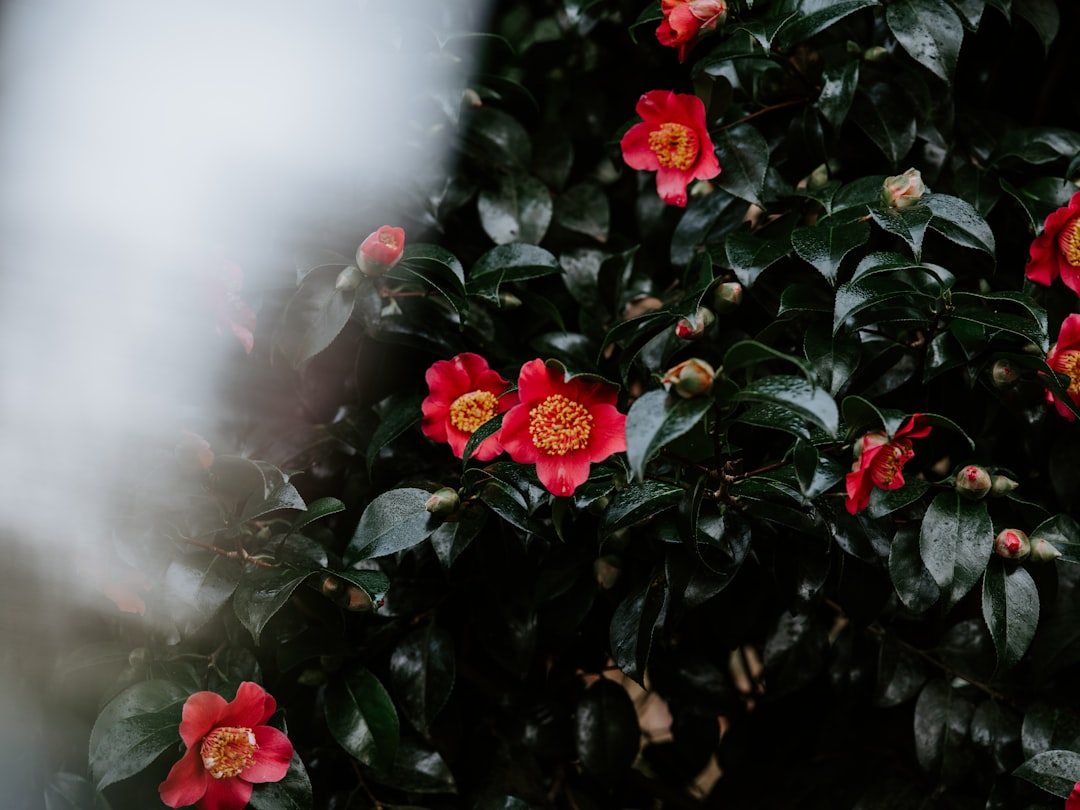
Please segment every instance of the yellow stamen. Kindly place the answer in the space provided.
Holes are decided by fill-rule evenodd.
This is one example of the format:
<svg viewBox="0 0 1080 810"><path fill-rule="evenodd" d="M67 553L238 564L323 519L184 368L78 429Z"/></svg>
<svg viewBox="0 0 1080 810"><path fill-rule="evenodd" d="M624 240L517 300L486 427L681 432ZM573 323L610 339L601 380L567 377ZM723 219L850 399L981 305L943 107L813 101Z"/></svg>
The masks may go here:
<svg viewBox="0 0 1080 810"><path fill-rule="evenodd" d="M234 777L255 763L255 752L258 748L252 729L244 727L218 727L203 739L200 750L200 754L205 768L215 779Z"/></svg>
<svg viewBox="0 0 1080 810"><path fill-rule="evenodd" d="M1060 251L1069 265L1080 268L1080 216L1074 216L1062 227L1057 236L1057 240Z"/></svg>
<svg viewBox="0 0 1080 810"><path fill-rule="evenodd" d="M871 467L871 478L877 486L888 489L907 461L914 456L910 440L906 439L899 439L892 442L874 458Z"/></svg>
<svg viewBox="0 0 1080 810"><path fill-rule="evenodd" d="M1053 358L1052 367L1054 371L1068 375L1070 379L1068 393L1075 395L1080 395L1080 351L1074 350L1068 350L1059 353Z"/></svg>
<svg viewBox="0 0 1080 810"><path fill-rule="evenodd" d="M487 391L477 390L465 394L457 398L451 405L449 410L451 424L460 431L471 434L495 415L497 406L497 399L495 395Z"/></svg>
<svg viewBox="0 0 1080 810"><path fill-rule="evenodd" d="M584 406L559 394L555 394L548 397L529 412L529 430L534 446L548 455L563 455L587 447L593 421L593 417Z"/></svg>
<svg viewBox="0 0 1080 810"><path fill-rule="evenodd" d="M398 243L393 233L389 231L383 231L378 234L378 241L383 244L388 246L393 249L397 249Z"/></svg>
<svg viewBox="0 0 1080 810"><path fill-rule="evenodd" d="M649 134L649 147L656 155L661 168L674 168L680 170L687 170L693 165L698 155L699 147L697 134L687 126L669 121Z"/></svg>

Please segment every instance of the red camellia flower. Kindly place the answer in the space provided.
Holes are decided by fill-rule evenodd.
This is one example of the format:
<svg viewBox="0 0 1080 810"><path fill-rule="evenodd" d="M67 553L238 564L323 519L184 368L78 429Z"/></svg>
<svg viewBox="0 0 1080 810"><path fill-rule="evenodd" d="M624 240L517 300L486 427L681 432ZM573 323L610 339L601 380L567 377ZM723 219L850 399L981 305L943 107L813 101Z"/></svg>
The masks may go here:
<svg viewBox="0 0 1080 810"><path fill-rule="evenodd" d="M622 138L621 145L624 160L631 168L657 172L657 191L664 202L682 207L686 205L688 184L695 179L709 179L718 175L721 170L706 128L704 103L696 96L655 89L642 95L635 108L644 121L631 127Z"/></svg>
<svg viewBox="0 0 1080 810"><path fill-rule="evenodd" d="M508 410L519 402L516 393L506 393L511 384L488 366L486 359L474 353L462 353L447 361L438 361L429 368L425 375L430 392L421 405L423 416L421 427L424 434L434 441L448 443L456 456L462 459L467 441L479 427L497 414ZM490 460L502 452L498 432L482 441L472 457L480 461Z"/></svg>
<svg viewBox="0 0 1080 810"><path fill-rule="evenodd" d="M404 248L405 238L404 230L398 227L382 226L364 240L358 249L356 258L359 268L365 275L372 276L382 275L395 265L400 259Z"/></svg>
<svg viewBox="0 0 1080 810"><path fill-rule="evenodd" d="M1045 221L1043 232L1031 243L1026 271L1027 278L1037 283L1048 286L1060 275L1065 285L1080 295L1080 191L1072 195L1068 205L1050 214Z"/></svg>
<svg viewBox="0 0 1080 810"><path fill-rule="evenodd" d="M868 506L873 487L888 490L898 489L904 485L902 467L914 456L911 439L924 437L930 433L931 427L924 414L915 414L897 431L891 441L885 433L879 432L867 433L856 445L856 456L851 472L846 475L846 496L845 505L850 514L855 514Z"/></svg>
<svg viewBox="0 0 1080 810"><path fill-rule="evenodd" d="M662 0L661 5L663 19L656 32L657 38L662 45L677 48L680 63L684 61L691 48L695 45L700 36L715 29L727 17L727 8L724 0Z"/></svg>
<svg viewBox="0 0 1080 810"><path fill-rule="evenodd" d="M192 694L184 704L179 732L187 750L158 788L163 802L170 807L177 808L195 805L201 810L240 810L249 802L253 783L278 782L286 775L293 753L293 746L284 733L265 724L276 708L276 701L256 683L244 682L239 687L234 701L228 702L215 692L203 691Z"/></svg>
<svg viewBox="0 0 1080 810"><path fill-rule="evenodd" d="M1066 801L1065 810L1080 810L1080 782L1077 782L1074 786L1067 800Z"/></svg>
<svg viewBox="0 0 1080 810"><path fill-rule="evenodd" d="M1080 314L1070 314L1063 321L1057 342L1051 346L1046 362L1054 371L1068 376L1070 380L1067 390L1068 396L1075 404L1080 405ZM1069 421L1075 420L1075 416L1064 403L1059 401L1049 389L1046 393L1047 401L1054 405L1058 413Z"/></svg>
<svg viewBox="0 0 1080 810"><path fill-rule="evenodd" d="M562 373L546 366L540 358L522 365L518 381L518 394L521 401L504 416L501 434L502 445L516 462L536 465L538 478L549 491L558 496L568 496L588 478L590 463L602 461L614 453L626 450L625 415L616 411L617 390L609 384L576 378L567 381Z"/></svg>

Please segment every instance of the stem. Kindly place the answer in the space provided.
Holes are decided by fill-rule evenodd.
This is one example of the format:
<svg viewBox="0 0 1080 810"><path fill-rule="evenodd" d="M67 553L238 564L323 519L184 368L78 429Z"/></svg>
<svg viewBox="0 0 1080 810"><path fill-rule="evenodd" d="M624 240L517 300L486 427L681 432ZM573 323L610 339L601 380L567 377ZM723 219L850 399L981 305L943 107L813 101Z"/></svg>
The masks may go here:
<svg viewBox="0 0 1080 810"><path fill-rule="evenodd" d="M761 109L742 118L718 128L718 132L733 128L741 124L749 121L757 117L773 111L792 106L809 103L810 99L803 98L781 102Z"/></svg>
<svg viewBox="0 0 1080 810"><path fill-rule="evenodd" d="M248 562L262 567L273 568L280 567L275 563L270 563L249 554L243 547L238 547L237 551L230 551L216 546L185 538L182 542L213 552L229 559L239 560L243 562Z"/></svg>

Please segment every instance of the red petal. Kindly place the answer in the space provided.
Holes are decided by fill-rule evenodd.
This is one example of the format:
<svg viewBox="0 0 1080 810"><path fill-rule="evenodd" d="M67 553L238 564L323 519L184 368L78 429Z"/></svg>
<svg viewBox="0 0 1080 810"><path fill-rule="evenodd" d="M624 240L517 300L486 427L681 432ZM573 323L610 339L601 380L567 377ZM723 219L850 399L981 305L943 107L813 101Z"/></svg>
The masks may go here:
<svg viewBox="0 0 1080 810"><path fill-rule="evenodd" d="M449 404L459 396L471 390L469 377L464 368L452 361L442 360L433 364L425 373L425 380L433 397L444 400Z"/></svg>
<svg viewBox="0 0 1080 810"><path fill-rule="evenodd" d="M873 486L866 467L860 467L860 469L847 474L845 480L847 496L845 500L845 506L848 512L854 515L868 506L870 496Z"/></svg>
<svg viewBox="0 0 1080 810"><path fill-rule="evenodd" d="M191 695L184 704L179 731L182 740L189 749L194 748L212 729L222 724L218 722L228 705L226 699L215 693L207 691L201 691Z"/></svg>
<svg viewBox="0 0 1080 810"><path fill-rule="evenodd" d="M202 810L242 810L249 802L252 791L252 784L238 777L217 779L209 778L205 795L197 806Z"/></svg>
<svg viewBox="0 0 1080 810"><path fill-rule="evenodd" d="M174 764L166 778L158 787L162 802L170 807L178 808L193 805L203 797L206 792L206 782L212 778L205 771L197 746L191 746L180 760Z"/></svg>
<svg viewBox="0 0 1080 810"><path fill-rule="evenodd" d="M691 172L661 168L657 171L657 190L660 197L665 203L681 207L685 207L687 200L687 185L691 178Z"/></svg>
<svg viewBox="0 0 1080 810"><path fill-rule="evenodd" d="M705 180L711 179L721 174L721 169L711 141L703 129L699 134L701 152L697 163L693 170L693 178Z"/></svg>
<svg viewBox="0 0 1080 810"><path fill-rule="evenodd" d="M1033 241L1029 249L1029 260L1025 270L1026 277L1033 282L1046 286L1050 286L1059 273L1058 256L1059 251L1051 236L1044 234Z"/></svg>
<svg viewBox="0 0 1080 810"><path fill-rule="evenodd" d="M1062 256L1059 260L1059 267L1060 275L1064 284L1080 296L1080 269L1072 266Z"/></svg>
<svg viewBox="0 0 1080 810"><path fill-rule="evenodd" d="M626 433L625 428L626 416L616 410L614 406L605 404L594 405L589 408L594 420L589 438L588 454L591 461L596 462L602 461L614 453L626 451Z"/></svg>
<svg viewBox="0 0 1080 810"><path fill-rule="evenodd" d="M263 724L273 713L276 707L276 701L259 685L253 682L245 681L239 686L236 696L219 720L218 726L228 726L250 728Z"/></svg>
<svg viewBox="0 0 1080 810"><path fill-rule="evenodd" d="M536 462L537 475L542 484L552 493L558 496L569 496L573 494L574 490L588 479L590 464L588 456L585 452L576 452L561 456L541 455Z"/></svg>
<svg viewBox="0 0 1080 810"><path fill-rule="evenodd" d="M528 405L521 404L508 411L504 417L499 436L502 447L517 463L531 464L536 463L541 454L533 443L529 431L529 418Z"/></svg>
<svg viewBox="0 0 1080 810"><path fill-rule="evenodd" d="M523 406L530 407L555 393L562 393L563 385L561 380L556 380L545 365L543 360L538 358L523 364L519 372L518 385L518 395Z"/></svg>
<svg viewBox="0 0 1080 810"><path fill-rule="evenodd" d="M911 438L919 438L927 436L931 431L932 427L925 414L919 413L911 416L907 422L896 432L894 438L906 437Z"/></svg>
<svg viewBox="0 0 1080 810"><path fill-rule="evenodd" d="M267 726L257 726L253 730L258 747L253 765L241 772L240 778L253 783L275 782L281 780L287 773L293 754L293 746L284 733L277 729Z"/></svg>
<svg viewBox="0 0 1080 810"><path fill-rule="evenodd" d="M671 90L653 90L645 93L640 97L635 107L635 111L648 123L663 123L672 120L669 114L672 99L676 94Z"/></svg>
<svg viewBox="0 0 1080 810"><path fill-rule="evenodd" d="M469 381L469 390L474 390L482 386L476 384L482 375L491 371L489 364L486 359L476 353L468 352L458 354L452 361L466 374Z"/></svg>
<svg viewBox="0 0 1080 810"><path fill-rule="evenodd" d="M649 136L655 128L651 123L638 123L631 127L624 135L620 143L623 158L627 165L634 169L652 171L658 170L660 166L656 153L651 149L649 142Z"/></svg>
<svg viewBox="0 0 1080 810"><path fill-rule="evenodd" d="M1065 810L1080 810L1080 782L1077 782L1074 786L1069 796L1066 801Z"/></svg>
<svg viewBox="0 0 1080 810"><path fill-rule="evenodd" d="M1080 349L1080 314L1070 314L1064 320L1060 329L1057 344L1057 352Z"/></svg>

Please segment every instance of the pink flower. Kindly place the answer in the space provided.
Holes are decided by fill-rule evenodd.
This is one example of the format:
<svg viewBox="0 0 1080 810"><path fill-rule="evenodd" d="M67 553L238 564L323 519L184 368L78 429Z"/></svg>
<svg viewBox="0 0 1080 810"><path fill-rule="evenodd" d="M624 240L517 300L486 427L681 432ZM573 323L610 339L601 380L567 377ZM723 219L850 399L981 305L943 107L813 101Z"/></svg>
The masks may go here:
<svg viewBox="0 0 1080 810"><path fill-rule="evenodd" d="M642 95L635 108L644 121L631 127L622 138L621 145L624 160L631 168L657 172L657 191L664 202L682 207L686 205L688 184L695 179L709 179L718 175L721 170L706 127L704 103L696 96L655 89Z"/></svg>
<svg viewBox="0 0 1080 810"><path fill-rule="evenodd" d="M1048 287L1059 274L1067 287L1080 294L1080 191L1073 194L1067 207L1060 208L1046 218L1043 231L1031 244L1026 272L1027 279Z"/></svg>
<svg viewBox="0 0 1080 810"><path fill-rule="evenodd" d="M889 177L883 183L881 198L883 205L894 208L904 208L913 206L919 203L925 191L925 187L919 170L912 168L900 175Z"/></svg>
<svg viewBox="0 0 1080 810"><path fill-rule="evenodd" d="M1051 346L1046 361L1053 371L1067 375L1070 380L1067 390L1068 396L1075 404L1080 405L1080 314L1070 314L1063 321L1057 342ZM1076 417L1066 405L1055 397L1051 391L1047 390L1046 395L1047 401L1054 405L1058 413L1069 421L1074 421Z"/></svg>
<svg viewBox="0 0 1080 810"><path fill-rule="evenodd" d="M625 415L616 410L617 391L612 385L602 382L590 382L578 377L567 381L562 373L547 367L541 358L524 363L519 373L518 391L521 401L504 416L501 432L502 445L516 462L536 465L538 479L554 495L567 496L588 479L591 463L602 461L614 453L626 450Z"/></svg>
<svg viewBox="0 0 1080 810"><path fill-rule="evenodd" d="M713 30L726 19L727 9L723 0L662 0L661 9L664 17L656 32L657 39L662 45L678 48L678 56L680 63L684 61L689 52L701 36Z"/></svg>
<svg viewBox="0 0 1080 810"><path fill-rule="evenodd" d="M253 784L280 781L287 773L293 754L293 746L284 733L265 724L276 708L276 701L256 683L244 682L239 687L234 701L228 702L215 692L203 691L192 694L185 702L179 732L187 750L158 788L163 803L174 808L196 805L201 810L240 810L249 803Z"/></svg>
<svg viewBox="0 0 1080 810"><path fill-rule="evenodd" d="M1065 810L1080 810L1080 782L1077 782L1074 786L1067 800L1066 801Z"/></svg>
<svg viewBox="0 0 1080 810"><path fill-rule="evenodd" d="M243 269L234 262L226 260L221 263L217 270L206 275L203 281L203 290L206 303L215 318L219 335L227 328L240 342L246 353L250 354L253 348L256 313L239 297L243 284Z"/></svg>
<svg viewBox="0 0 1080 810"><path fill-rule="evenodd" d="M400 259L404 248L405 236L403 228L384 225L368 236L358 248L356 257L359 268L366 276L381 276L394 266Z"/></svg>
<svg viewBox="0 0 1080 810"><path fill-rule="evenodd" d="M911 439L924 437L932 431L924 414L914 414L896 433L891 441L885 433L874 432L864 435L856 446L856 456L851 472L846 475L846 496L845 505L850 514L855 514L867 507L874 487L889 490L899 489L905 484L902 472L903 466L914 456Z"/></svg>
<svg viewBox="0 0 1080 810"><path fill-rule="evenodd" d="M479 427L497 414L508 410L519 402L516 393L506 393L511 384L488 366L486 359L474 353L462 353L447 361L436 361L425 374L430 393L422 402L423 418L421 428L424 434L434 441L448 443L456 456L462 459L465 447L471 436ZM487 461L500 454L503 449L497 432L481 443L472 457L479 461Z"/></svg>

